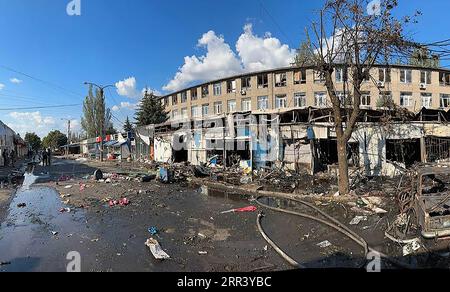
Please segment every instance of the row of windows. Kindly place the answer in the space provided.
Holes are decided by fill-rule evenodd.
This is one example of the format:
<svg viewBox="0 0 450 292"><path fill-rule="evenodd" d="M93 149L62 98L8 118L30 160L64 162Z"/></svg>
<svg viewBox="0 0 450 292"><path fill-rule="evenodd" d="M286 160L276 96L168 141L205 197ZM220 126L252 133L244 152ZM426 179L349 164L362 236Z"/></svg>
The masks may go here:
<svg viewBox="0 0 450 292"><path fill-rule="evenodd" d="M195 118L208 116L212 113L216 115L224 114L223 102L218 101L214 103L210 113L210 105L207 104L191 107L191 116ZM329 105L328 100L328 96L326 92L316 92L314 95L314 106L319 107L325 107ZM415 106L412 92L400 92L400 106L407 107ZM306 93L294 93L294 107L299 108L307 106L307 102ZM392 102L392 94L389 92L382 92L380 95L376 106L381 107L386 106ZM287 100L287 95L275 95L275 109L282 109L290 107ZM257 99L257 109L261 111L270 109L268 96L259 96ZM433 97L431 93L421 93L421 107L430 108L432 105ZM362 92L361 99L361 106L372 106L372 98L369 92ZM252 111L252 102L251 98L245 98L241 100L241 111ZM450 108L450 95L446 94L440 94L440 106L443 108ZM188 118L188 108L183 108L180 112L177 110L172 110L172 118ZM231 113L237 111L237 100L227 100L227 112ZM337 95L341 101L342 104L350 105L352 101L347 99L347 95L342 92L336 92Z"/></svg>
<svg viewBox="0 0 450 292"><path fill-rule="evenodd" d="M390 83L392 79L391 69L385 68L378 68L378 80L375 79L369 76L366 77L365 81L369 81L373 79L372 81L377 81L378 85L382 86L386 83ZM306 69L293 71L293 82L295 85L302 84L306 84L307 80L307 74ZM412 73L412 69L399 69L399 82L405 84L410 84L413 82ZM274 87L287 87L287 72L282 72L274 74ZM432 71L422 70L420 73L420 84L424 85L428 85L432 84ZM241 78L241 94L246 95L247 91L252 90L252 81L250 76ZM348 73L342 68L337 68L335 71L335 79L337 83L346 82L348 79ZM257 77L257 88L260 89L269 87L268 74L259 74ZM172 105L177 105L180 97L180 103L186 103L188 99L188 91L183 91L179 96L174 94L171 98ZM450 73L440 72L439 75L439 81L441 86L450 86ZM230 80L226 82L226 93L237 93L237 80ZM212 85L214 96L222 96L223 87L221 82ZM314 83L323 83L325 80L324 75L318 72L313 72ZM209 85L205 85L201 87L201 97L204 98L209 96ZM198 93L198 88L190 89L190 94L191 100L195 101L199 98ZM169 97L164 97L164 105L169 106Z"/></svg>

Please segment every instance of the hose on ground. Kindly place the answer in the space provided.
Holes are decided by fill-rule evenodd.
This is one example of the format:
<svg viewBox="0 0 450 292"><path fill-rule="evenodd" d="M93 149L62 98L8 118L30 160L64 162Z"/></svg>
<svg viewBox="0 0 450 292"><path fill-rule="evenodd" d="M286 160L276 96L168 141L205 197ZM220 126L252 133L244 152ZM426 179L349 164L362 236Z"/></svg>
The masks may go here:
<svg viewBox="0 0 450 292"><path fill-rule="evenodd" d="M355 242L363 248L365 257L366 259L369 252L373 252L388 260L392 263L403 268L410 269L410 266L395 260L382 253L379 252L369 247L367 242L360 236L351 230L346 226L337 220L315 206L307 202L297 199L292 198L286 199L307 206L329 220L329 221L322 219L312 215L288 210L270 206L261 202L260 199L265 198L265 196L260 196L255 199L256 203L262 207L276 212L288 214L301 217L315 221L328 226L340 232ZM258 228L260 232L265 239L277 252L281 256L286 259L289 263L295 267L304 267L288 256L264 233L261 224L262 215L260 215L257 220ZM360 266L364 266L365 262Z"/></svg>

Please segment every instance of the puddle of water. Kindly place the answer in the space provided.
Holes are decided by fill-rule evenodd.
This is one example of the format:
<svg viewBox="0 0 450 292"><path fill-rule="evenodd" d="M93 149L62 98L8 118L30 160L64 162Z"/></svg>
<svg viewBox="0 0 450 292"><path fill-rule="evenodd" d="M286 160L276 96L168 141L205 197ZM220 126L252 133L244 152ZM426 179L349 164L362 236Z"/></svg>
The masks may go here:
<svg viewBox="0 0 450 292"><path fill-rule="evenodd" d="M248 201L250 198L250 196L239 194L235 192L230 192L219 190L208 188L209 187L202 185L197 191L203 195L216 198L223 198L232 201L237 202Z"/></svg>

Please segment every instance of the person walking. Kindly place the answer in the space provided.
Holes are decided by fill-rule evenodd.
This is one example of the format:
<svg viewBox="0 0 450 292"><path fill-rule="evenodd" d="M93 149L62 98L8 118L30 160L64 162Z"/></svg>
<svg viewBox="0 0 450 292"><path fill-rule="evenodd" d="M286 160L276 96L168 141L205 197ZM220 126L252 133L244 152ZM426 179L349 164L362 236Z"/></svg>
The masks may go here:
<svg viewBox="0 0 450 292"><path fill-rule="evenodd" d="M15 166L16 158L16 154L14 149L12 149L10 153L10 158L11 166L13 167Z"/></svg>
<svg viewBox="0 0 450 292"><path fill-rule="evenodd" d="M5 148L2 153L2 155L5 168L6 167L8 166L8 156L7 151Z"/></svg>
<svg viewBox="0 0 450 292"><path fill-rule="evenodd" d="M48 151L44 150L42 152L42 162L44 167L47 166L48 166L48 161L47 152Z"/></svg>
<svg viewBox="0 0 450 292"><path fill-rule="evenodd" d="M48 148L48 153L47 151L48 159L48 166L51 166L52 153L51 148Z"/></svg>

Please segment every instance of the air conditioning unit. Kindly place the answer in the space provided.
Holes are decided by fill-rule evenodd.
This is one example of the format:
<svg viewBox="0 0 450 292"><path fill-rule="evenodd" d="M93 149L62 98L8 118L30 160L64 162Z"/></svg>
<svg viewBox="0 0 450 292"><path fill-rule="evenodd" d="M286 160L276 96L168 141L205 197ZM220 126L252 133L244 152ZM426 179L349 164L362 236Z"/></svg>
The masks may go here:
<svg viewBox="0 0 450 292"><path fill-rule="evenodd" d="M246 90L241 90L241 95L246 95L247 94Z"/></svg>
<svg viewBox="0 0 450 292"><path fill-rule="evenodd" d="M420 89L423 90L427 89L427 85L425 83L421 83L420 85Z"/></svg>
<svg viewBox="0 0 450 292"><path fill-rule="evenodd" d="M380 80L377 84L378 88L384 88L385 86L385 82L381 81Z"/></svg>

